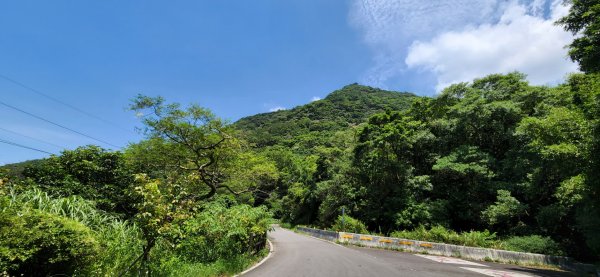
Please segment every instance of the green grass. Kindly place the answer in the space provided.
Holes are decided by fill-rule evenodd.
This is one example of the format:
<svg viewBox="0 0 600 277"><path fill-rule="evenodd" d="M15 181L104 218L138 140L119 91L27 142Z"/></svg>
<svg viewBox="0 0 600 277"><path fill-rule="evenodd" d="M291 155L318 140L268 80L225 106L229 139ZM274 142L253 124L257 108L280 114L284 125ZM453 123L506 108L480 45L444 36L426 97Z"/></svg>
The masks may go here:
<svg viewBox="0 0 600 277"><path fill-rule="evenodd" d="M192 263L181 260L176 257L172 257L169 259L162 262L159 275L164 276L204 276L208 277L219 276L232 276L245 270L261 260L267 255L269 251L267 248L254 255L243 255L225 260L217 260L216 262L207 264L199 263Z"/></svg>

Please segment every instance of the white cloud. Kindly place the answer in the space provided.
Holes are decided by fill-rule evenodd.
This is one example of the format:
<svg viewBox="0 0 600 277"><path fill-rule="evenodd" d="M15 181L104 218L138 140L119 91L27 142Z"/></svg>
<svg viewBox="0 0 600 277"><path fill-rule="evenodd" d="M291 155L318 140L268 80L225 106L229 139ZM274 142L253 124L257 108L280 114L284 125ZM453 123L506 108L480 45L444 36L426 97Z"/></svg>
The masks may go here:
<svg viewBox="0 0 600 277"><path fill-rule="evenodd" d="M436 75L437 79L436 89L439 91L450 84L465 81L493 73L504 73L517 70L528 74L528 79L535 84L551 84L561 81L567 73L576 71L577 66L567 59L565 47L573 38L571 34L554 25L555 20L564 15L567 10L558 0L552 4L550 18L543 18L539 11L541 6L540 1L535 1L530 7L514 2L506 8L498 24L483 24L476 27L468 27L461 31L452 31L441 34L426 42L416 41L410 47L405 61L408 68L416 68L430 71Z"/></svg>
<svg viewBox="0 0 600 277"><path fill-rule="evenodd" d="M365 73L361 82L375 86L384 87L394 79L400 80L409 73L420 72L432 73L437 79L437 89L450 82L469 80L491 73L519 70L528 74L531 81L538 84L558 81L568 72L575 70L575 65L566 59L566 51L563 47L573 38L552 22L568 9L561 5L562 0L440 0L434 1L412 0L353 0L349 16L350 23L362 32L364 41L372 50L373 64Z"/></svg>
<svg viewBox="0 0 600 277"><path fill-rule="evenodd" d="M407 48L414 39L429 38L437 33L461 27L468 23L479 23L494 20L498 4L496 0L440 0L434 1L412 0L353 0L349 17L351 24L362 32L365 43L370 46L373 51L373 65L365 74L362 83L380 87L384 87L387 80L402 73L405 67L404 60Z"/></svg>
<svg viewBox="0 0 600 277"><path fill-rule="evenodd" d="M351 23L364 31L366 43L395 47L394 43L409 38L429 36L431 32L448 30L457 27L463 26L465 22L483 22L490 19L490 15L494 14L497 4L497 0L440 0L434 1L412 0L354 0L350 13Z"/></svg>
<svg viewBox="0 0 600 277"><path fill-rule="evenodd" d="M322 99L322 98L317 96L313 96L311 99L311 102L317 101Z"/></svg>
<svg viewBox="0 0 600 277"><path fill-rule="evenodd" d="M274 112L283 110L287 110L286 109L285 107L277 106L272 108L271 109L270 107L269 112Z"/></svg>

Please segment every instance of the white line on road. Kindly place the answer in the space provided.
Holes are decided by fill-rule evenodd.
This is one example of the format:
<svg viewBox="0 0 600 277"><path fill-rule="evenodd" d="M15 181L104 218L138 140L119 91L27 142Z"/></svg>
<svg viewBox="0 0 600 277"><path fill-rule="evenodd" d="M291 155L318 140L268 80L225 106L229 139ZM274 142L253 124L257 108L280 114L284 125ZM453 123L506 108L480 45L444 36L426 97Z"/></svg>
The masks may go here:
<svg viewBox="0 0 600 277"><path fill-rule="evenodd" d="M414 254L417 256L431 260L442 263L454 264L463 265L477 266L484 267L488 267L485 265L476 263L468 261L455 258L439 256L424 255L418 254Z"/></svg>
<svg viewBox="0 0 600 277"><path fill-rule="evenodd" d="M500 277L530 277L534 275L532 275L518 273L507 271L498 270L481 268L476 268L460 267L460 268L489 276Z"/></svg>
<svg viewBox="0 0 600 277"><path fill-rule="evenodd" d="M267 239L267 241L269 244L269 253L265 258L255 265L248 269L244 271L239 274L234 276L235 277L237 277L245 274L253 270L261 265L265 262L270 258L272 254L275 250L273 245L269 239Z"/></svg>

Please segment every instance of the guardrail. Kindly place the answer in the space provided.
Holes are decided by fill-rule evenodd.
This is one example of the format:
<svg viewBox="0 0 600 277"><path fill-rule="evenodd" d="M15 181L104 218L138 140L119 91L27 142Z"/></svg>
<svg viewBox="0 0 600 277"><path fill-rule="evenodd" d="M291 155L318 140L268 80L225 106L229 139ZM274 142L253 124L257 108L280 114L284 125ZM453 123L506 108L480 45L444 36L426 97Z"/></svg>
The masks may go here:
<svg viewBox="0 0 600 277"><path fill-rule="evenodd" d="M339 238L338 232L310 228L302 227L297 227L296 230L311 234L311 236L317 237L323 239L336 242Z"/></svg>
<svg viewBox="0 0 600 277"><path fill-rule="evenodd" d="M556 256L500 250L487 248L471 247L447 244L388 237L352 233L328 231L304 227L297 227L297 230L308 234L312 236L336 242L369 247L381 248L420 253L424 253L443 256L464 258L474 260L485 261L489 261L527 265L550 265L577 272L599 274L598 270L594 265L588 264L576 263L572 258Z"/></svg>

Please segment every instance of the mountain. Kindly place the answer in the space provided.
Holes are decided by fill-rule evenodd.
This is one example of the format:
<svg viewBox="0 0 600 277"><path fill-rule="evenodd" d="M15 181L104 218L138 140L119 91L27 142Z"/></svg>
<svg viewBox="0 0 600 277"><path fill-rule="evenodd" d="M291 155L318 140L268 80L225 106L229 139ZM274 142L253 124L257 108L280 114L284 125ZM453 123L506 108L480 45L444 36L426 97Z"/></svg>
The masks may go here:
<svg viewBox="0 0 600 277"><path fill-rule="evenodd" d="M403 92L388 91L356 84L351 84L333 92L323 99L288 110L259 114L243 118L234 123L234 127L239 130L246 139L257 147L280 145L296 149L302 152L310 152L311 148L326 143L327 139L338 131L347 131L352 127L365 122L369 116L389 109L396 110L403 110L409 108L412 102L419 97L411 93Z"/></svg>
<svg viewBox="0 0 600 277"><path fill-rule="evenodd" d="M22 177L21 175L23 171L26 167L34 166L42 163L44 159L35 159L33 160L29 160L17 163L7 164L0 166L0 173L1 175L4 171L8 176L13 177Z"/></svg>

